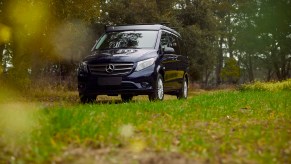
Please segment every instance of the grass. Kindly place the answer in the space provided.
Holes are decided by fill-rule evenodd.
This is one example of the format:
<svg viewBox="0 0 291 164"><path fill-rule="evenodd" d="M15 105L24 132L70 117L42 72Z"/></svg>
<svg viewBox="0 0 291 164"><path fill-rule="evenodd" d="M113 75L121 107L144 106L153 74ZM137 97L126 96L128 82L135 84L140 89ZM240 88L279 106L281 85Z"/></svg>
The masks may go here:
<svg viewBox="0 0 291 164"><path fill-rule="evenodd" d="M263 82L257 81L251 84L246 84L242 85L240 89L243 90L249 90L266 91L283 91L281 90L291 91L291 79L289 79L279 82L273 81L275 82Z"/></svg>
<svg viewBox="0 0 291 164"><path fill-rule="evenodd" d="M289 91L280 91L274 92L250 90L246 91L227 91L207 92L200 94L194 94L189 99L180 101L170 97L165 101L152 103L142 98L130 103L102 103L83 105L76 103L61 103L57 104L35 103L2 103L0 107L0 150L0 161L15 163L69 163L73 162L80 163L92 163L97 161L101 163L190 163L194 162L203 163L291 163L291 95Z"/></svg>

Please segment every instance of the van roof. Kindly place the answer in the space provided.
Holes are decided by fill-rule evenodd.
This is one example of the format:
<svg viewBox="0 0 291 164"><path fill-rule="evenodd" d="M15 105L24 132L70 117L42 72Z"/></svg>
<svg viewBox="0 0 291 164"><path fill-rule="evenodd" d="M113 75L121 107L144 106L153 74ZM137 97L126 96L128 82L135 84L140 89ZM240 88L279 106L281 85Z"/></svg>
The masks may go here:
<svg viewBox="0 0 291 164"><path fill-rule="evenodd" d="M175 30L164 25L158 24L136 24L134 25L122 25L110 26L106 26L105 29L106 32L119 31L137 30L164 30L169 31L179 36L181 35L176 31Z"/></svg>

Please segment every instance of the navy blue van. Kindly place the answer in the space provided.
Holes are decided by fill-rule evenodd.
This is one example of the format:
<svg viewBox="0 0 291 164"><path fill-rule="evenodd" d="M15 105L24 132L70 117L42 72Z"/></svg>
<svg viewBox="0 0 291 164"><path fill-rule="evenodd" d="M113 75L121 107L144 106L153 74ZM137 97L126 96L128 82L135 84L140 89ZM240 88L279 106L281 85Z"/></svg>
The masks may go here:
<svg viewBox="0 0 291 164"><path fill-rule="evenodd" d="M175 95L180 99L187 98L188 93L189 69L189 58L182 53L182 42L180 34L168 27L160 24L154 24L152 25L131 25L109 26L105 27L105 33L101 36L92 49L92 54L84 59L80 64L78 70L78 89L81 103L86 103L95 101L97 95L103 95L116 96L121 95L122 100L126 102L132 100L133 96L140 95L148 95L150 101L163 100L165 94Z"/></svg>

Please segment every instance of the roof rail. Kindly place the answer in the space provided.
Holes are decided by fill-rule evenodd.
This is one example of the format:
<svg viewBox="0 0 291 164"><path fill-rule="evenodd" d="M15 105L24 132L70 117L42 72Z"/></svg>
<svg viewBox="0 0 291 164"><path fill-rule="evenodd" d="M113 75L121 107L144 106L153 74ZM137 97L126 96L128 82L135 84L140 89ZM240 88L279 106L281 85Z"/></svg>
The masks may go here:
<svg viewBox="0 0 291 164"><path fill-rule="evenodd" d="M163 24L170 24L168 23L160 23L158 24L152 23L148 24L131 24L115 25L107 25L103 26L106 27L103 29L107 32L114 31L121 31L131 29L140 30L144 29L161 30L161 29L170 31L174 33L175 33L180 36L180 35L177 31L178 28L176 27L166 26ZM136 25L147 25L145 26L135 26ZM133 26L133 27L126 28L128 27L125 26Z"/></svg>
<svg viewBox="0 0 291 164"><path fill-rule="evenodd" d="M129 24L120 24L106 25L105 24L104 29L106 32L108 27L117 26L126 26L141 25L160 25L167 26L171 28L173 27L168 26L171 24L168 22L161 22L159 23L143 23Z"/></svg>
<svg viewBox="0 0 291 164"><path fill-rule="evenodd" d="M143 23L129 24L119 24L109 25L105 25L105 29L106 28L110 26L125 26L140 25L167 25L167 26L171 23L167 22L161 22L159 23Z"/></svg>

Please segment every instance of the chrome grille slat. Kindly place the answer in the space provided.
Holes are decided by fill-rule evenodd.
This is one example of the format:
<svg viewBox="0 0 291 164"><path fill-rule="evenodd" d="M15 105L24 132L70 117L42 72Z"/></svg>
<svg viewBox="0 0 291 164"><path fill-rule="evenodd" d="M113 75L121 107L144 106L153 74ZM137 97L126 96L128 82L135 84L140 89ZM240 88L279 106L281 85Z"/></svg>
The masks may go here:
<svg viewBox="0 0 291 164"><path fill-rule="evenodd" d="M115 71L130 70L133 68L123 68L121 69L115 69Z"/></svg>
<svg viewBox="0 0 291 164"><path fill-rule="evenodd" d="M98 69L94 68L91 68L90 70L95 72L96 71L102 71L100 72L104 71L104 68L96 68Z"/></svg>
<svg viewBox="0 0 291 164"><path fill-rule="evenodd" d="M124 75L128 74L132 71L134 64L132 63L103 63L101 64L90 64L88 65L89 69L90 72L94 75L110 76L113 75ZM110 73L106 72L106 67L110 64L114 65L114 71Z"/></svg>

